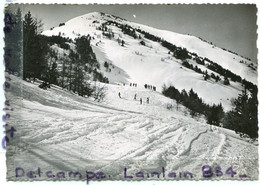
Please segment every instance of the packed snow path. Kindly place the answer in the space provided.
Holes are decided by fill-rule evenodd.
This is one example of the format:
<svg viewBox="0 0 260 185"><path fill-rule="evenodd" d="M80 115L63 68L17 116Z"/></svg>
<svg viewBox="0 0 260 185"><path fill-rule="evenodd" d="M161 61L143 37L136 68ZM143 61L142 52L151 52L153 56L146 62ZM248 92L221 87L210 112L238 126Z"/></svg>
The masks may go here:
<svg viewBox="0 0 260 185"><path fill-rule="evenodd" d="M107 96L104 103L98 103L86 98L81 97L57 87L53 87L47 90L43 90L37 87L37 83L33 84L24 81L12 75L12 81L11 88L6 97L14 109L11 113L10 123L17 131L7 148L7 176L9 180L20 180L15 177L15 168L19 167L28 170L35 170L39 167L44 171L80 171L83 175L85 170L94 171L101 171L112 176L112 179L123 179L124 168L127 168L129 174L134 174L140 171L149 172L156 171L160 172L163 166L167 172L181 172L188 171L193 173L193 179L203 179L201 169L203 165L209 165L213 167L220 166L223 170L224 175L220 177L212 176L218 179L232 179L229 175L225 175L225 170L232 166L237 173L234 179L240 179L239 174L245 174L251 179L258 179L258 161L257 146L241 139L232 131L207 125L203 117L197 118L191 118L187 109L179 104L177 110L175 101L167 98L157 92L136 87L112 85L107 85ZM166 108L169 104L173 106L171 111ZM150 97L150 103L146 103L146 97ZM136 93L138 100L133 100ZM143 105L138 101L143 98ZM119 91L122 98L117 97ZM43 174L40 178L47 178Z"/></svg>

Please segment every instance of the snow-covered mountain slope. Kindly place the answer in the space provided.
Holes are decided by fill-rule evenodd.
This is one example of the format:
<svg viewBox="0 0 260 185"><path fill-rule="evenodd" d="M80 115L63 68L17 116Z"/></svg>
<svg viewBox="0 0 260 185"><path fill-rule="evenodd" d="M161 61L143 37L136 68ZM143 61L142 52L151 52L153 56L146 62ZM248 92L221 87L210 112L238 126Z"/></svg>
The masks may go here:
<svg viewBox="0 0 260 185"><path fill-rule="evenodd" d="M107 96L104 103L96 103L90 99L84 98L55 86L47 90L43 90L37 87L38 83L33 84L24 81L12 75L11 90L5 94L13 109L10 119L10 123L17 131L8 144L7 153L7 179L12 180L18 180L15 176L15 168L19 167L25 169L25 174L30 170L36 171L39 167L42 172L42 176L35 179L47 179L45 172L50 171L55 175L60 171L66 172L66 179L68 176L67 171L79 171L84 175L86 170L91 171L101 171L111 176L111 180L116 179L123 179L124 168L128 169L128 174L134 175L137 171L150 172L156 171L161 172L164 166L166 173L173 172L177 173L187 171L193 173L193 179L203 179L201 169L203 165L220 166L223 170L223 176L212 178L221 179L240 179L239 174L246 174L250 180L258 178L258 161L257 146L242 139L232 131L208 125L203 117L194 119L190 117L187 109L180 105L177 111L175 101L163 96L161 93L145 89L144 87L134 87L119 85L106 84L107 90ZM225 170L232 166L237 173L234 177L225 174ZM173 105L173 110L166 109L167 105ZM145 101L147 97L151 97L148 105ZM139 102L140 97L144 100L141 106ZM132 99L137 92L137 100ZM122 98L117 97L120 91ZM179 177L175 179L184 179Z"/></svg>
<svg viewBox="0 0 260 185"><path fill-rule="evenodd" d="M159 30L151 27L138 24L134 23L132 23L133 27L139 27L143 30L155 35L161 37L178 46L183 47L188 49L188 51L196 53L201 57L205 57L217 63L223 67L230 70L234 73L239 75L243 78L247 79L247 80L253 82L251 83L257 84L257 72L249 67L247 66L251 63L256 64L257 66L257 62L252 62L238 55L231 53L213 45L203 41L195 36L187 35L180 34L168 31L163 30ZM244 63L239 62L244 60Z"/></svg>
<svg viewBox="0 0 260 185"><path fill-rule="evenodd" d="M137 83L139 87L145 84L156 86L160 92L163 84L172 85L181 91L184 88L187 92L192 88L206 103L213 104L217 104L222 103L225 111L232 109L230 101L232 98L236 98L243 88L241 83L231 81L231 85L227 86L223 84L224 76L220 76L221 81L217 82L213 79L206 81L203 79L203 75L196 72L183 66L181 60L174 58L167 48L163 47L160 43L144 38L143 34L138 32L146 46L140 44L140 39L136 39L122 32L120 28L114 24L106 25L109 30L106 31L114 34L112 40L103 35L101 30L97 30L101 25L111 21L130 26L133 28L140 29L163 39L179 47L186 48L189 52L193 52L203 58L207 58L236 74L257 85L257 71L247 66L252 62L246 59L205 42L193 36L179 34L173 32L156 29L151 27L131 22L108 14L95 12L77 17L66 22L65 25L43 32L45 36L59 35L73 39L80 36L89 35L93 38L91 42L95 53L101 65L104 75L109 78L109 83ZM203 71L207 70L209 74L220 75L202 65L197 64L193 58L187 61L195 65ZM103 66L105 61L109 63L111 71L107 71ZM126 41L123 48L117 39Z"/></svg>

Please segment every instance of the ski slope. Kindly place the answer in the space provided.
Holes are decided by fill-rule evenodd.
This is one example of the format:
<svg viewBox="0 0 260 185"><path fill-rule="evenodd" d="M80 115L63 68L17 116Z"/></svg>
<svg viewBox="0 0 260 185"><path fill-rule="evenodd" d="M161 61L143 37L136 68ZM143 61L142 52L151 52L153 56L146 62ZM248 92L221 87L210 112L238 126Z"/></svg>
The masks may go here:
<svg viewBox="0 0 260 185"><path fill-rule="evenodd" d="M258 146L241 138L232 131L207 125L203 117L195 118L190 117L189 111L179 104L177 109L176 102L156 92L139 87L107 84L107 95L105 101L99 104L91 99L81 97L53 85L49 90L43 90L37 87L38 83L33 84L24 81L15 76L11 76L11 86L10 91L6 93L6 97L14 109L11 113L10 123L17 131L7 147L7 180L18 180L15 175L15 168L19 167L25 170L36 170L39 166L43 172L51 171L55 174L60 171L78 171L85 175L85 170L92 171L100 171L110 175L112 180L117 179L123 179L124 168L127 168L127 173L132 175L140 171L148 172L159 171L164 167L166 172L180 172L189 171L193 173L193 179L203 179L201 169L202 165L220 166L223 170L232 166L237 173L233 178L225 174L220 177L211 177L218 179L241 179L238 174L246 174L250 180L258 178ZM43 173L38 179L47 179ZM150 97L150 103L146 102L146 97ZM172 105L172 109L168 111L167 106ZM137 94L137 100L133 100L135 94ZM143 98L143 105L138 101ZM119 91L122 98L117 97ZM26 179L22 177L18 179Z"/></svg>
<svg viewBox="0 0 260 185"><path fill-rule="evenodd" d="M110 20L123 24L129 25L136 29L140 29L160 37L177 46L187 48L188 51L197 53L200 57L206 57L225 68L257 85L257 71L252 70L248 65L252 62L239 56L207 43L193 36L180 34L168 31L156 29L151 27L135 23L107 14L103 14L94 12L74 18L66 22L64 26L54 28L54 29L45 31L41 34L48 36L59 35L73 39L85 35L89 35L93 38L91 42L93 50L100 64L102 73L109 78L109 82L113 84L124 84L137 83L139 87L149 84L157 87L157 90L161 92L164 83L168 86L173 85L180 91L184 89L188 92L191 88L208 104L222 104L224 111L228 111L232 109L231 100L238 97L243 88L241 83L231 81L229 86L223 85L224 77L220 75L221 81L217 82L213 79L205 81L202 74L197 73L194 71L182 66L182 61L173 57L166 48L161 46L161 44L147 39L142 36L146 46L140 45L140 40L123 33L119 28L114 25L109 25L108 28L114 32L114 39L109 39L102 35L102 31L95 29L100 25ZM202 65L197 64L192 58L189 63L195 65L203 71L207 70L209 74L219 75ZM105 61L112 65L110 72L105 70L104 65ZM117 41L117 37L126 42L123 48ZM243 59L244 63L239 62Z"/></svg>

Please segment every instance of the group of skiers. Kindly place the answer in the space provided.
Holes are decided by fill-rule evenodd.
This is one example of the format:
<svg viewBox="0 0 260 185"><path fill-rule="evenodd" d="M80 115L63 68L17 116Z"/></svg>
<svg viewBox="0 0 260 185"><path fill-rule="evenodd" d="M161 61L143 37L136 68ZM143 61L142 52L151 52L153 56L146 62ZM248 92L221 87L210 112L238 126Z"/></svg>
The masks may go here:
<svg viewBox="0 0 260 185"><path fill-rule="evenodd" d="M137 87L137 83L130 83L130 86Z"/></svg>
<svg viewBox="0 0 260 185"><path fill-rule="evenodd" d="M150 98L148 97L147 96L146 103L149 104ZM137 94L134 95L134 100L137 100ZM140 100L140 104L143 104L143 101L141 97ZM121 97L121 93L119 91L118 95L120 99Z"/></svg>
<svg viewBox="0 0 260 185"><path fill-rule="evenodd" d="M143 86L147 89L151 89L155 91L156 91L156 87L151 85L146 84Z"/></svg>
<svg viewBox="0 0 260 185"><path fill-rule="evenodd" d="M134 95L134 100L137 100L137 94ZM149 104L149 97L147 97L147 99L146 103ZM140 104L142 104L142 98L140 98Z"/></svg>
<svg viewBox="0 0 260 185"><path fill-rule="evenodd" d="M156 91L156 87L154 86L145 84L144 87L147 89L151 89L155 91ZM130 87L137 87L137 83L130 83L130 85L129 83ZM150 103L150 99L148 96L146 99L146 103L149 104ZM139 102L140 100L140 104L143 104L143 100L140 96ZM134 100L137 100L137 94L134 95ZM119 98L122 98L121 95L120 91L118 94ZM124 86L127 84L123 83L123 87Z"/></svg>
<svg viewBox="0 0 260 185"><path fill-rule="evenodd" d="M145 86L144 84L145 89L150 89L156 91L156 87L152 85L145 84ZM131 85L133 87L137 87L137 83L131 83L129 84L131 88ZM127 84L123 83L123 87L124 86Z"/></svg>

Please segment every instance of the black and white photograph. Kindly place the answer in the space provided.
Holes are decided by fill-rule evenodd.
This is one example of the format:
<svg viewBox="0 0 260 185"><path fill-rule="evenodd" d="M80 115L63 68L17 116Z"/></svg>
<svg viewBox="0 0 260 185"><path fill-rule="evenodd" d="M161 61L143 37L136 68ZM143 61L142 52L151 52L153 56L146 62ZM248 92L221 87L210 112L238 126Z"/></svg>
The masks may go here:
<svg viewBox="0 0 260 185"><path fill-rule="evenodd" d="M2 146L6 151L7 181L86 181L87 185L93 181L121 180L126 181L169 180L259 180L258 137L258 90L257 79L258 75L257 46L257 8L255 4L84 4L37 4L7 3L4 9L4 53L5 75L4 89L5 95L3 122L5 134L2 140Z"/></svg>

